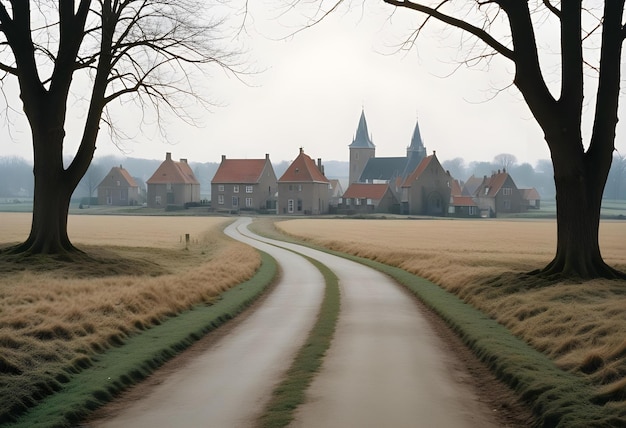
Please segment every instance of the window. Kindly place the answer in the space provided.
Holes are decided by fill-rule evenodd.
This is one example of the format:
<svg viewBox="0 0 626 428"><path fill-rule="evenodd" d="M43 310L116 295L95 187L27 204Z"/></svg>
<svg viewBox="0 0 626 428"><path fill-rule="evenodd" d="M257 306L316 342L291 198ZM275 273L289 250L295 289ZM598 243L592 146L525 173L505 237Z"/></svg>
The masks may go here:
<svg viewBox="0 0 626 428"><path fill-rule="evenodd" d="M253 198L249 198L249 197L245 199L245 205L248 209L249 208L253 206Z"/></svg>
<svg viewBox="0 0 626 428"><path fill-rule="evenodd" d="M511 201L509 200L505 200L503 201L504 203L504 209L510 210L511 208Z"/></svg>
<svg viewBox="0 0 626 428"><path fill-rule="evenodd" d="M116 184L117 182L117 186L120 186L121 184L119 180L117 180Z"/></svg>
<svg viewBox="0 0 626 428"><path fill-rule="evenodd" d="M156 195L155 200L156 205L160 205L161 203L161 196L157 196Z"/></svg>
<svg viewBox="0 0 626 428"><path fill-rule="evenodd" d="M470 206L469 209L469 215L475 215L476 213L476 207L474 206Z"/></svg>
<svg viewBox="0 0 626 428"><path fill-rule="evenodd" d="M373 205L373 202L371 198L368 198L366 202L367 204L368 205Z"/></svg>
<svg viewBox="0 0 626 428"><path fill-rule="evenodd" d="M297 186L297 191L300 192L302 191L302 186L303 185L299 184Z"/></svg>
<svg viewBox="0 0 626 428"><path fill-rule="evenodd" d="M248 193L253 193L253 186L251 185L246 185L245 192Z"/></svg>
<svg viewBox="0 0 626 428"><path fill-rule="evenodd" d="M235 193L239 193L239 185L234 185L233 188L233 192Z"/></svg>
<svg viewBox="0 0 626 428"><path fill-rule="evenodd" d="M238 207L239 203L237 202L239 202L239 198L235 196L233 196L232 199L232 207Z"/></svg>
<svg viewBox="0 0 626 428"><path fill-rule="evenodd" d="M297 210L298 212L302 211L302 199L298 199L297 202Z"/></svg>
<svg viewBox="0 0 626 428"><path fill-rule="evenodd" d="M293 185L291 184L288 185L288 190L291 191L293 191Z"/></svg>
<svg viewBox="0 0 626 428"><path fill-rule="evenodd" d="M355 198L355 205L360 206L361 204L361 199L359 198Z"/></svg>
<svg viewBox="0 0 626 428"><path fill-rule="evenodd" d="M490 189L489 187L485 187L484 190L484 194L487 195L489 194L489 189Z"/></svg>
<svg viewBox="0 0 626 428"><path fill-rule="evenodd" d="M224 203L224 196L225 195L222 194L218 195L218 203L219 205L223 205Z"/></svg>
<svg viewBox="0 0 626 428"><path fill-rule="evenodd" d="M225 188L223 184L219 184L218 187L218 191L222 192L226 189Z"/></svg>
<svg viewBox="0 0 626 428"><path fill-rule="evenodd" d="M294 211L294 201L293 199L289 199L288 201L287 208L288 213L293 213Z"/></svg>
<svg viewBox="0 0 626 428"><path fill-rule="evenodd" d="M508 196L512 195L512 188L511 188L506 187L502 189L503 191L503 196Z"/></svg>

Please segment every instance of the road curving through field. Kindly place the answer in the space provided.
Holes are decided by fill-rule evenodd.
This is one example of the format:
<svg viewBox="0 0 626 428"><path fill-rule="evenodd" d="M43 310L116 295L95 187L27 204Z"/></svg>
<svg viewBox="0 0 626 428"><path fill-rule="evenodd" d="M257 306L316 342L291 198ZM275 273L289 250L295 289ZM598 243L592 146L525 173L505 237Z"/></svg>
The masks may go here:
<svg viewBox="0 0 626 428"><path fill-rule="evenodd" d="M274 386L282 377L315 321L323 297L324 281L320 272L306 259L287 250L243 236L236 230L243 220L239 220L225 229L225 233L264 251L281 261L281 276L279 282L263 302L263 304L205 352L178 369L140 399L126 405L115 415L105 420L96 421L88 426L97 427L169 428L174 427L246 427L253 426L269 397Z"/></svg>
<svg viewBox="0 0 626 428"><path fill-rule="evenodd" d="M498 427L489 408L482 404L466 383L458 381L464 375L455 368L453 359L422 314L413 297L404 289L384 274L358 263L303 246L255 236L259 240L289 249L317 260L329 267L339 277L341 293L341 310L335 336L320 371L307 392L307 402L298 408L293 427L394 427L432 427ZM252 237L252 233L242 229L242 233Z"/></svg>
<svg viewBox="0 0 626 428"><path fill-rule="evenodd" d="M421 313L413 297L388 277L366 266L303 246L259 237L246 228L252 219L240 218L225 230L228 235L271 254L280 264L283 274L280 282L259 308L203 354L167 378L142 399L132 403L116 416L93 426L110 427L249 427L254 425L274 387L284 374L313 323L322 298L324 283L320 272L296 252L313 258L331 268L339 279L341 290L341 310L334 339L324 359L322 368L307 391L307 402L297 408L293 427L468 427L497 427L488 408L481 403L466 384L458 379L452 360Z"/></svg>

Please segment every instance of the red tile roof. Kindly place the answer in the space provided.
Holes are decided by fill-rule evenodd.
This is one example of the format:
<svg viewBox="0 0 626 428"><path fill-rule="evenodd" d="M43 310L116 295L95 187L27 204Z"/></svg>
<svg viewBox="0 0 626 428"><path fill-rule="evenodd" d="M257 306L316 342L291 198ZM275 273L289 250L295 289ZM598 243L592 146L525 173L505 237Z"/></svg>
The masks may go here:
<svg viewBox="0 0 626 428"><path fill-rule="evenodd" d="M177 162L172 160L169 152L166 157L166 158L151 177L147 180L146 184L165 184L169 183L180 184L199 184L191 168L186 161Z"/></svg>
<svg viewBox="0 0 626 428"><path fill-rule="evenodd" d="M475 202L472 197L464 196L453 196L452 199L452 205L455 206L478 206Z"/></svg>
<svg viewBox="0 0 626 428"><path fill-rule="evenodd" d="M137 183L136 182L132 176L128 173L128 171L121 167L115 167L113 168L118 168L119 170L120 175L125 179L129 187L138 187Z"/></svg>
<svg viewBox="0 0 626 428"><path fill-rule="evenodd" d="M389 186L385 184L355 183L351 184L343 195L343 198L366 198L376 200L381 200L387 191Z"/></svg>
<svg viewBox="0 0 626 428"><path fill-rule="evenodd" d="M314 182L329 183L329 181L321 172L313 160L300 149L300 153L287 169L278 181L281 182Z"/></svg>
<svg viewBox="0 0 626 428"><path fill-rule="evenodd" d="M460 196L463 194L462 191L461 187L458 181L459 180L454 179L452 180L450 180L451 194L453 196Z"/></svg>
<svg viewBox="0 0 626 428"><path fill-rule="evenodd" d="M410 187L412 182L416 180L426 169L435 155L431 155L424 158L417 167L406 179L402 185L402 187Z"/></svg>
<svg viewBox="0 0 626 428"><path fill-rule="evenodd" d="M535 188L531 188L529 189L519 189L522 193L522 198L525 200L540 200L540 195L536 189Z"/></svg>
<svg viewBox="0 0 626 428"><path fill-rule="evenodd" d="M498 172L487 178L478 188L475 192L480 192L480 196L484 196L495 197L502 187L506 181L509 176L508 172ZM487 193L483 192L486 187L490 188Z"/></svg>
<svg viewBox="0 0 626 428"><path fill-rule="evenodd" d="M259 182L266 164L267 159L223 159L211 182L214 183L255 183Z"/></svg>

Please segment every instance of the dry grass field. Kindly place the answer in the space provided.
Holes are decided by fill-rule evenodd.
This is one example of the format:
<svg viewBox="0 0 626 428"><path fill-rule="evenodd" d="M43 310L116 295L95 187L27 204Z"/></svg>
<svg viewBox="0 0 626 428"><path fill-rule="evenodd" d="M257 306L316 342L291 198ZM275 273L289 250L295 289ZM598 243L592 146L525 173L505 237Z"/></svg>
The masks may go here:
<svg viewBox="0 0 626 428"><path fill-rule="evenodd" d="M24 407L46 394L67 377L63 373L88 366L93 355L120 343L130 334L161 322L165 318L197 305L211 302L219 293L251 277L260 265L260 256L252 248L228 238L220 232L229 220L224 218L192 217L71 216L68 223L70 239L90 257L78 264L48 258L36 263L13 262L4 255L0 260L0 395L3 399L0 415L10 406ZM30 214L14 213L0 213L0 248L26 239L30 226ZM190 234L190 243L186 245L184 236Z"/></svg>
<svg viewBox="0 0 626 428"><path fill-rule="evenodd" d="M524 273L545 266L555 254L556 226L554 221L514 220L371 220L299 219L277 222L279 230L317 245L371 259L401 268L433 281L497 320L537 349L551 357L561 368L581 374L600 387L609 399L619 401L626 407L626 287L626 281L595 280L586 282L566 281L548 284ZM600 241L605 261L626 272L626 221L606 221L601 224Z"/></svg>

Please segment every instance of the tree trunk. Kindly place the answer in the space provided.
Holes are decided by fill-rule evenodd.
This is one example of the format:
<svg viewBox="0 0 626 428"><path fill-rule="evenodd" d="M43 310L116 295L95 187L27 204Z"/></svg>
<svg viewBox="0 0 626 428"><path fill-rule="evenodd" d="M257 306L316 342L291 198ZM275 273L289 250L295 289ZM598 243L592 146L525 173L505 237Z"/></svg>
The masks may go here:
<svg viewBox="0 0 626 428"><path fill-rule="evenodd" d="M549 276L578 277L584 279L597 277L614 278L625 278L624 274L610 267L604 262L600 252L599 239L600 210L604 187L610 166L610 154L607 162L598 162L598 159L593 159L589 153L579 152L573 156L571 148L565 148L564 152L552 154L555 175L557 218L557 246L555 258L543 269L538 273Z"/></svg>
<svg viewBox="0 0 626 428"><path fill-rule="evenodd" d="M60 254L78 251L70 242L67 232L67 223L71 196L78 182L71 179L63 164L63 141L66 134L61 126L54 126L54 119L37 125L31 124L33 130L32 134L34 155L34 191L33 214L30 234L25 242L13 248L12 253L39 254Z"/></svg>

